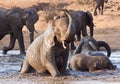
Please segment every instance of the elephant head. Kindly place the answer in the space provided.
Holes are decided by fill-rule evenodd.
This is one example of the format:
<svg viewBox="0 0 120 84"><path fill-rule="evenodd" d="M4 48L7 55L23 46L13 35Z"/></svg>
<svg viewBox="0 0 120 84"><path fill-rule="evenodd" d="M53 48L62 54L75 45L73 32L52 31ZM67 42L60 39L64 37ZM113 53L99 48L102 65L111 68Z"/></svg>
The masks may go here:
<svg viewBox="0 0 120 84"><path fill-rule="evenodd" d="M102 41L96 41L93 37L87 36L86 36L82 38L79 45L78 46L75 51L74 54L80 53L85 54L90 51L96 51L100 50L101 47L104 47L105 48L107 52L107 56L110 57L111 53L111 48L110 47L106 42Z"/></svg>
<svg viewBox="0 0 120 84"><path fill-rule="evenodd" d="M7 16L9 21L13 21L11 22L10 22L13 26L14 24L17 25L21 30L24 24L25 25L29 31L30 33L30 42L31 44L34 38L34 30L36 32L34 25L37 21L38 21L39 17L36 10L34 8L30 8L24 9L17 7L13 8L9 10L8 9Z"/></svg>
<svg viewBox="0 0 120 84"><path fill-rule="evenodd" d="M30 32L30 42L31 44L34 38L34 31L37 32L35 29L35 28L34 24L38 21L39 17L35 8L26 8L28 9L24 9L22 16L21 14L21 18L22 20L24 25L26 25L26 26Z"/></svg>
<svg viewBox="0 0 120 84"><path fill-rule="evenodd" d="M59 10L59 12L57 16L55 16L54 21L52 23L54 30L54 34L55 32L56 37L60 43L61 41L64 48L65 48L67 47L63 44L66 42L68 42L68 43L72 40L74 39L75 31L74 33L75 29L73 26L75 26L71 23L73 22L71 16L67 10Z"/></svg>

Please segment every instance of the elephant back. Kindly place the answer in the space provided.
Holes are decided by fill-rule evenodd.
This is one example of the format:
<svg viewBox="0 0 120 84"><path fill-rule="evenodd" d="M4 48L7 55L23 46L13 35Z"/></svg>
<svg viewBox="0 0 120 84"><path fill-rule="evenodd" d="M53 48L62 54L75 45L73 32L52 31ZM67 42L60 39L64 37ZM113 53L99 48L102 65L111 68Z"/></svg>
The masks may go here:
<svg viewBox="0 0 120 84"><path fill-rule="evenodd" d="M22 9L18 7L13 7L15 8L10 9L7 11L7 15L12 15L10 14L18 13L22 14L23 9Z"/></svg>

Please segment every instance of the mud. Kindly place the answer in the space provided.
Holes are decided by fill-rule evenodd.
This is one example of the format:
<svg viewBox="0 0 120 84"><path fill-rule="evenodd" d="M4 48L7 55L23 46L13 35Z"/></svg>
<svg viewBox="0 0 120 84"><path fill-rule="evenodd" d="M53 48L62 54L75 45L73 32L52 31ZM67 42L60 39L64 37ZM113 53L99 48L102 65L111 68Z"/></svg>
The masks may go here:
<svg viewBox="0 0 120 84"><path fill-rule="evenodd" d="M53 77L49 75L42 75L37 73L33 73L19 74L19 71L22 63L23 57L22 57L18 55L19 51L17 50L13 50L9 52L7 53L9 54L4 55L4 54L0 54L0 83L3 84L3 83L6 84L37 84L54 84L52 83L59 84L75 84L82 83L86 84L90 83L91 84L95 83L96 84L98 83L103 84L108 84L106 83L113 84L119 84L120 80L120 51L112 52L110 59L111 60L113 64L117 66L117 69L112 71L113 70L100 70L92 72L88 72L74 71L67 69L66 75L64 76L57 77ZM103 50L102 53L105 53ZM0 51L0 53L2 53L2 51ZM17 54L12 54L15 53Z"/></svg>

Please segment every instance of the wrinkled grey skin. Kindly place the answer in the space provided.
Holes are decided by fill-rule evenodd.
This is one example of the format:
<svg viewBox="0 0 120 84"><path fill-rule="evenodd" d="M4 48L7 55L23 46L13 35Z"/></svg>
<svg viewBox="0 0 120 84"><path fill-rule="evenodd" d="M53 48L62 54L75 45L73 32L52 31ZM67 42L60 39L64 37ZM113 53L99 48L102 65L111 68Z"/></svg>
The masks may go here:
<svg viewBox="0 0 120 84"><path fill-rule="evenodd" d="M24 58L23 64L20 71L21 74L26 73L32 72L31 71L31 69L33 69L39 73L41 74L45 74L47 71L54 77L59 76L65 73L67 64L68 57L69 51L69 43L73 38L74 40L74 34L71 32L75 30L74 29L72 26L71 21L72 23L72 19L68 12L66 10L64 11L59 11L61 12L65 15L63 16L59 15L50 23L49 23L48 27L43 34L42 34L35 39L32 44L28 47L25 59Z"/></svg>
<svg viewBox="0 0 120 84"><path fill-rule="evenodd" d="M98 9L100 14L103 15L104 3L104 2L107 3L109 1L107 0L95 0L96 4L94 11L94 16L98 15L97 14L97 9Z"/></svg>
<svg viewBox="0 0 120 84"><path fill-rule="evenodd" d="M14 48L15 42L17 38L19 45L20 49L20 53L23 54L25 54L25 50L23 36L22 29L24 25L27 27L30 33L30 43L32 43L34 37L34 33L35 29L34 30L34 25L38 20L39 18L37 13L35 9L33 8L22 9L18 7L14 7L16 8L8 9L0 8L0 28L1 26L0 31L0 41L5 35L10 34L10 41L9 46L5 46L3 50L3 53L6 54L8 50L10 50Z"/></svg>
<svg viewBox="0 0 120 84"><path fill-rule="evenodd" d="M82 54L77 54L73 56L70 61L69 68L73 70L75 70L88 71L92 72L96 70L102 70L106 69L111 70L115 70L116 67L115 67L109 59L108 57L104 56L90 56Z"/></svg>
<svg viewBox="0 0 120 84"><path fill-rule="evenodd" d="M80 41L81 37L81 32L83 37L85 36L88 36L87 29L87 25L89 27L90 31L90 36L93 36L94 28L93 18L91 13L88 11L87 12L83 11L79 11L69 10L69 14L70 13L73 20L74 27L76 30L75 34L76 32L77 41ZM74 41L72 41L71 44L71 49L74 50L75 48Z"/></svg>
<svg viewBox="0 0 120 84"><path fill-rule="evenodd" d="M77 48L75 49L74 54L74 55L79 53L87 55L94 56L98 55L105 56L105 54L96 52L97 51L99 51L101 47L104 47L105 48L107 52L107 56L110 57L111 53L111 49L109 45L104 41L96 41L93 37L89 36L86 36L82 38Z"/></svg>

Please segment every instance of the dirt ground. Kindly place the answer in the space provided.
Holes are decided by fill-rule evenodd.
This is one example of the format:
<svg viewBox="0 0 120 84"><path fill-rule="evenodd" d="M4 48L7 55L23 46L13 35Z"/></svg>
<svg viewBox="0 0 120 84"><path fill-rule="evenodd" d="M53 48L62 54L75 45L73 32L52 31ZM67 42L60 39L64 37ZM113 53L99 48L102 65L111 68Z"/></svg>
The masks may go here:
<svg viewBox="0 0 120 84"><path fill-rule="evenodd" d="M96 27L94 29L94 37L98 40L102 40L107 42L110 46L112 50L120 50L120 37L119 39L120 33L120 0L108 0L108 2L109 3L105 4L104 15L100 15L98 14L97 16L93 16L94 18L94 22ZM12 7L17 6L24 8L30 7L34 5L39 5L39 7L43 9L47 9L48 8L52 6L50 5L56 4L56 5L60 4L60 7L68 9L80 10L89 11L93 14L94 6L94 4L85 4L83 5L78 2L81 0L6 0L0 0L0 7L8 8L8 9ZM39 16L39 20L35 25L35 29L40 33L42 33L46 27L47 25L43 18L44 16L44 11L40 11L38 12ZM72 80L79 80L83 79L84 81L84 77L80 76L81 77L71 76L66 76L62 77L58 78L60 79L54 78L54 81L55 80L67 80L65 79ZM29 45L29 35L27 30L25 26L23 29L24 37L24 39L26 50ZM2 47L9 44L8 38L9 40L9 35L6 35L0 42L0 49L4 48ZM85 76L86 79L99 80L107 80L107 77L103 76L95 77L97 76L89 77ZM120 76L110 76L110 79L113 81L120 81ZM17 41L14 49L19 49L19 48ZM33 74L33 78L31 79L36 79L36 74ZM21 78L21 75L19 75L15 78ZM39 34L35 34L35 39L38 35ZM53 78L49 77L48 78L49 80L53 79ZM41 77L42 80L45 77ZM118 72L120 73L119 69ZM26 75L25 78L27 78ZM7 77L10 78L12 77ZM111 73L110 71L109 73ZM48 4L45 4L46 3ZM13 78L14 80L14 77Z"/></svg>

